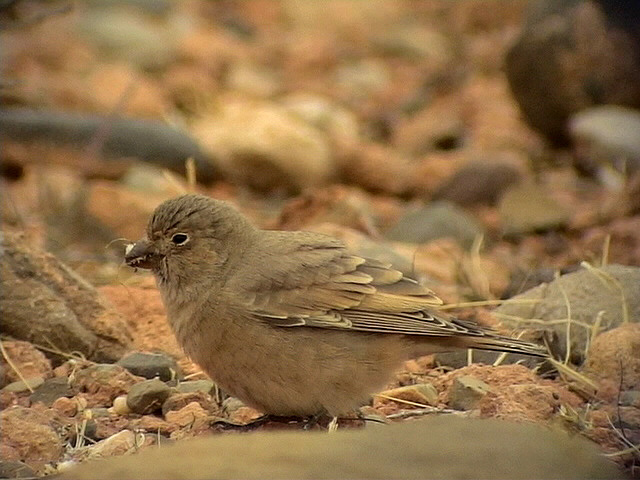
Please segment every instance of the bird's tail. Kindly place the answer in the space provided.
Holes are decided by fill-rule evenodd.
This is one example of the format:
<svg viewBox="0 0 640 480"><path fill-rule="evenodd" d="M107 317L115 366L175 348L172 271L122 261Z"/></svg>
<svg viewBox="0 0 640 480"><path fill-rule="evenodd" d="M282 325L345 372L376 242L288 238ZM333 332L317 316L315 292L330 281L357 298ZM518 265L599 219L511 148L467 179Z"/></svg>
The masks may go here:
<svg viewBox="0 0 640 480"><path fill-rule="evenodd" d="M460 340L464 343L464 347L490 351L514 353L544 358L550 356L547 348L541 345L526 341L503 336L495 334L488 334L484 336L460 338Z"/></svg>

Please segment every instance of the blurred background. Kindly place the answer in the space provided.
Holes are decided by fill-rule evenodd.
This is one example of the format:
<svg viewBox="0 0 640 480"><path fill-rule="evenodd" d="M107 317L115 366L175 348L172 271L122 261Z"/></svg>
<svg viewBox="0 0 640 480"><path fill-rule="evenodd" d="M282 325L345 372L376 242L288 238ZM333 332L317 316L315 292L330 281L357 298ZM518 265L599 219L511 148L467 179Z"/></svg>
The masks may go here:
<svg viewBox="0 0 640 480"><path fill-rule="evenodd" d="M638 181L630 181L640 165L640 39L637 2L589 1L297 1L61 1L12 0L1 2L2 70L0 122L4 225L28 230L50 249L71 263L108 259L105 243L119 237L135 240L141 235L149 213L162 200L188 188L235 202L264 227L300 229L331 223L334 230L420 245L438 238L454 239L451 248L467 249L480 234L486 241L514 237L511 268L565 267L600 256L605 236L610 235L612 260L639 265ZM194 159L196 188L185 182L186 159ZM503 286L489 290L500 296Z"/></svg>
<svg viewBox="0 0 640 480"><path fill-rule="evenodd" d="M640 3L635 0L396 0L340 1L298 0L186 0L1 0L0 5L0 185L4 258L17 278L41 278L32 271L46 270L51 285L93 285L119 309L115 350L87 356L116 361L132 340L137 349L162 348L178 358L187 373L197 369L182 356L164 322L161 306L149 277L122 266L124 245L141 237L150 214L161 201L191 190L231 202L263 228L313 230L338 236L360 254L385 260L430 286L449 303L457 303L459 315L496 325L490 307L563 274L588 272L593 284L580 277L557 294L558 308L548 310L548 319L580 316L586 329L571 347L566 322L557 325L549 348L568 365L583 366L586 349L598 332L639 321L640 311ZM607 363L593 378L605 378L607 412L615 418L616 394L630 389L626 437L640 440L638 389L640 367L620 380L618 368L638 361L637 342L624 361ZM591 420L589 435L611 452L630 448L603 415ZM40 251L50 252L85 279L53 275L52 259ZM573 399L573 408L589 412L587 384L581 383L581 401ZM500 320L544 317L543 313L503 312ZM585 308L566 313L566 292ZM2 332L19 339L20 323ZM616 267L597 277L588 271L609 266ZM594 300L600 295L616 307L603 307ZM467 357L447 360L458 367L467 363ZM572 421L584 430L584 418L577 414ZM630 329L617 339L631 339ZM18 285L12 276L3 285Z"/></svg>

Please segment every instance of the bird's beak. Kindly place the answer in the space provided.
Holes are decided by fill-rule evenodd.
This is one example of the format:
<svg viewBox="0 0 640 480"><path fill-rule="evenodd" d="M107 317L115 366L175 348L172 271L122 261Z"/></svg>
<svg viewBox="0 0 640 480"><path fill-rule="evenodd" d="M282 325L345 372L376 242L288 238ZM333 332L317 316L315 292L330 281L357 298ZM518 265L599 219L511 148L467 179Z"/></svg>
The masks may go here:
<svg viewBox="0 0 640 480"><path fill-rule="evenodd" d="M159 257L157 251L149 240L145 239L142 239L137 242L126 246L125 253L125 261L128 266L136 268L151 269L156 263Z"/></svg>

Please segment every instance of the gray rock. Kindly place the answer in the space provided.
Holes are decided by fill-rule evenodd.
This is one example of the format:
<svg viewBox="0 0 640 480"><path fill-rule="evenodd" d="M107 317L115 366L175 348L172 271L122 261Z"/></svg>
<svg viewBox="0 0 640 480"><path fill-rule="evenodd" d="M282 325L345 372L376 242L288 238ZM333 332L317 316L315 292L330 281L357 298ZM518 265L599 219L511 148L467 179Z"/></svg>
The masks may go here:
<svg viewBox="0 0 640 480"><path fill-rule="evenodd" d="M455 369L464 367L469 364L469 360L467 350L458 350L434 353L434 358L437 364ZM533 369L540 363L540 358L512 353L508 353L501 362L501 364L522 364ZM472 363L491 365L503 355L501 352L486 351L474 349L471 356Z"/></svg>
<svg viewBox="0 0 640 480"><path fill-rule="evenodd" d="M510 165L486 161L468 163L459 170L435 192L433 198L439 200L446 200L462 206L471 206L480 204L495 205L507 188L520 180L521 176L520 172Z"/></svg>
<svg viewBox="0 0 640 480"><path fill-rule="evenodd" d="M396 224L385 233L385 237L391 240L410 243L425 243L442 237L452 237L458 241L460 245L466 248L470 247L477 236L483 233L481 225L471 216L456 206L448 202L437 202L426 206L410 211L400 218Z"/></svg>
<svg viewBox="0 0 640 480"><path fill-rule="evenodd" d="M627 390L629 391L622 392L620 398L620 406L634 406L640 409L640 390Z"/></svg>
<svg viewBox="0 0 640 480"><path fill-rule="evenodd" d="M29 391L30 388L35 389L40 386L44 383L44 378L40 377L32 377L34 378L25 379L25 381L19 380L11 383L2 388L2 391L9 392L20 393L24 392Z"/></svg>
<svg viewBox="0 0 640 480"><path fill-rule="evenodd" d="M20 461L8 461L0 460L0 478L37 478L37 472L26 464Z"/></svg>
<svg viewBox="0 0 640 480"><path fill-rule="evenodd" d="M567 121L570 115L591 105L604 104L624 105L636 108L640 107L640 39L637 27L637 21L640 10L637 2L608 0L541 0L532 2L523 31L506 56L505 68L512 91L527 121L554 143L567 144Z"/></svg>
<svg viewBox="0 0 640 480"><path fill-rule="evenodd" d="M199 391L209 394L213 391L215 384L210 380L195 380L193 381L187 381L179 383L176 388L178 392L183 393L188 393L192 392Z"/></svg>
<svg viewBox="0 0 640 480"><path fill-rule="evenodd" d="M627 321L638 321L640 317L640 267L616 265L609 265L595 270L584 269L564 275L550 283L544 283L513 298L513 302L503 304L494 310L494 314L500 319L503 325L516 329L544 329L552 334L551 350L558 358L564 358L566 354L566 341L568 309L567 301L570 307L571 318L570 333L571 356L573 364L582 364L587 340L591 337L594 324L599 319L600 332L612 329Z"/></svg>
<svg viewBox="0 0 640 480"><path fill-rule="evenodd" d="M576 480L592 478L617 479L623 476L613 462L603 457L594 444L577 435L570 435L563 430L530 424L519 424L497 419L472 419L441 415L436 417L375 428L342 430L330 435L323 432L257 432L250 435L218 435L190 440L160 449L152 448L144 449L137 454L105 459L97 469L95 464L84 464L63 474L59 480L99 480L167 478L196 480L222 477L226 478L267 479L283 478L318 479L352 478L391 479L548 479L571 478Z"/></svg>
<svg viewBox="0 0 640 480"><path fill-rule="evenodd" d="M165 67L176 57L176 42L183 30L169 21L165 21L125 8L111 8L96 8L85 12L78 19L76 27L79 33L90 41L105 54L113 58L132 63L140 68L153 70Z"/></svg>
<svg viewBox="0 0 640 480"><path fill-rule="evenodd" d="M503 230L505 235L517 235L558 229L566 225L570 220L569 212L549 195L543 187L536 184L521 184L511 188L505 193L500 202L499 207Z"/></svg>
<svg viewBox="0 0 640 480"><path fill-rule="evenodd" d="M548 283L554 280L557 271L561 274L570 273L580 269L580 265L571 265L561 269L556 269L548 267L542 267L528 270L520 269L512 273L508 286L502 294L501 298L506 299L510 298L521 293L537 286L544 282Z"/></svg>
<svg viewBox="0 0 640 480"><path fill-rule="evenodd" d="M459 410L470 410L475 408L478 403L487 393L491 391L491 387L481 380L475 377L468 375L458 377L454 380L450 394L449 405L453 408Z"/></svg>
<svg viewBox="0 0 640 480"><path fill-rule="evenodd" d="M64 397L70 397L74 396L75 392L73 388L69 384L68 378L64 377L57 378L52 378L45 381L44 383L37 387L30 397L31 403L41 402L50 407L57 398Z"/></svg>
<svg viewBox="0 0 640 480"><path fill-rule="evenodd" d="M636 173L640 168L640 111L615 105L607 105L588 108L581 111L572 116L569 121L569 129L573 144L575 161L579 170L594 174L600 178L606 180L607 169L615 169L621 176Z"/></svg>
<svg viewBox="0 0 640 480"><path fill-rule="evenodd" d="M157 353L135 352L125 356L116 363L123 367L135 375L150 379L158 377L161 381L165 382L182 377L182 373L174 358L164 353Z"/></svg>
<svg viewBox="0 0 640 480"><path fill-rule="evenodd" d="M131 387L127 396L127 405L133 412L141 414L151 413L161 409L162 405L169 396L171 392L171 388L163 382L157 379L153 379L138 383Z"/></svg>

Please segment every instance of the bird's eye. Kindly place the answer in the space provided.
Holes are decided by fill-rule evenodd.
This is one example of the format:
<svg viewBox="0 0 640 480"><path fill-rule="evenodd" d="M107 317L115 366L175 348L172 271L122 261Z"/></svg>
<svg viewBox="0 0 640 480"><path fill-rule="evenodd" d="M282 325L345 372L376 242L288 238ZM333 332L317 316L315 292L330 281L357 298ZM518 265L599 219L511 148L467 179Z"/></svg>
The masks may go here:
<svg viewBox="0 0 640 480"><path fill-rule="evenodd" d="M179 245L184 245L189 239L188 235L184 233L176 233L171 237L171 241L176 245L181 246Z"/></svg>

